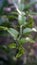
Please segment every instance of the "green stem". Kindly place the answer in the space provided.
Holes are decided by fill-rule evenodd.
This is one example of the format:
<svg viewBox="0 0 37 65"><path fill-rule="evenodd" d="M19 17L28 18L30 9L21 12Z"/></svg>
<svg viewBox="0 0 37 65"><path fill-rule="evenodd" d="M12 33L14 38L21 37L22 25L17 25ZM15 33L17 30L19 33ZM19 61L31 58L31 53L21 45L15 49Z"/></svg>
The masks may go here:
<svg viewBox="0 0 37 65"><path fill-rule="evenodd" d="M21 25L20 28L20 34L18 38L19 41L22 35L22 26L24 25Z"/></svg>

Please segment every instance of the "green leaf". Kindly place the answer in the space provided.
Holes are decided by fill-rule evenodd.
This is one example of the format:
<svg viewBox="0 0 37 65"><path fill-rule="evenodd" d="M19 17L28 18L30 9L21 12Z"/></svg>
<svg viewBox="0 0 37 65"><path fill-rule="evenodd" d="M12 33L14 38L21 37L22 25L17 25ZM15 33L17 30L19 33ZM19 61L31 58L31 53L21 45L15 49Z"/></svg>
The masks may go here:
<svg viewBox="0 0 37 65"><path fill-rule="evenodd" d="M29 33L33 31L32 30L31 28L26 28L23 30L23 34Z"/></svg>
<svg viewBox="0 0 37 65"><path fill-rule="evenodd" d="M37 4L37 2L31 2L28 4L26 4L24 10L28 10L32 5Z"/></svg>
<svg viewBox="0 0 37 65"><path fill-rule="evenodd" d="M25 50L22 46L21 48L20 46L19 51L16 56L16 58L18 58L22 56L25 52Z"/></svg>
<svg viewBox="0 0 37 65"><path fill-rule="evenodd" d="M16 44L14 43L10 44L7 46L10 48L16 48Z"/></svg>
<svg viewBox="0 0 37 65"><path fill-rule="evenodd" d="M19 0L12 0L12 2L17 3L15 4L19 7L17 8L21 11L24 10L24 1L26 0L21 1L23 0L20 0L20 3Z"/></svg>
<svg viewBox="0 0 37 65"><path fill-rule="evenodd" d="M26 17L22 15L19 15L18 17L18 21L20 25L26 25L27 24L26 19Z"/></svg>
<svg viewBox="0 0 37 65"><path fill-rule="evenodd" d="M25 43L26 41L26 39L25 38L21 38L19 41L19 42L21 45Z"/></svg>
<svg viewBox="0 0 37 65"><path fill-rule="evenodd" d="M6 32L8 28L3 26L0 26L0 30L5 30Z"/></svg>
<svg viewBox="0 0 37 65"><path fill-rule="evenodd" d="M18 31L12 28L8 28L6 27L0 26L0 30L4 30L8 32L8 34L9 32L11 36L16 40L18 36L19 32L18 34Z"/></svg>
<svg viewBox="0 0 37 65"><path fill-rule="evenodd" d="M18 7L20 11L23 11L24 9L24 4L20 3L19 5L18 3Z"/></svg>
<svg viewBox="0 0 37 65"><path fill-rule="evenodd" d="M34 43L36 42L32 39L33 38L27 37L25 38L27 42Z"/></svg>
<svg viewBox="0 0 37 65"><path fill-rule="evenodd" d="M29 11L29 14L32 15L37 15L37 12L35 12Z"/></svg>
<svg viewBox="0 0 37 65"><path fill-rule="evenodd" d="M8 31L12 37L16 40L16 38L17 38L19 33L18 32L18 31L12 28L10 28L6 31Z"/></svg>
<svg viewBox="0 0 37 65"><path fill-rule="evenodd" d="M26 38L21 38L19 41L20 45L22 45L28 42L33 43L34 43L36 42L32 39L28 37Z"/></svg>
<svg viewBox="0 0 37 65"><path fill-rule="evenodd" d="M32 27L34 24L34 20L32 16L30 15L28 20L26 21L28 22L27 27L32 28Z"/></svg>

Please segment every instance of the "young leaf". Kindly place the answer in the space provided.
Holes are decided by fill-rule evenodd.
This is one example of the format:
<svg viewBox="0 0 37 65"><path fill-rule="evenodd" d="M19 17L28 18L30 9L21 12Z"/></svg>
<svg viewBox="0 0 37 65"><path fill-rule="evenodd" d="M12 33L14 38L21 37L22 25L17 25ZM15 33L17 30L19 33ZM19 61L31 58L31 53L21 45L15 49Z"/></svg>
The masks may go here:
<svg viewBox="0 0 37 65"><path fill-rule="evenodd" d="M14 43L10 44L7 46L10 48L16 48L16 44Z"/></svg>
<svg viewBox="0 0 37 65"><path fill-rule="evenodd" d="M26 17L22 15L19 15L18 17L18 21L20 25L26 25L27 24L26 19Z"/></svg>
<svg viewBox="0 0 37 65"><path fill-rule="evenodd" d="M22 56L25 52L25 50L22 46L21 48L20 46L19 51L16 56L16 58L18 58Z"/></svg>
<svg viewBox="0 0 37 65"><path fill-rule="evenodd" d="M21 45L25 43L26 41L26 39L25 38L21 38L19 41L19 42Z"/></svg>
<svg viewBox="0 0 37 65"><path fill-rule="evenodd" d="M17 38L19 33L18 32L18 31L12 28L10 28L6 31L8 31L12 37L16 40L16 38Z"/></svg>

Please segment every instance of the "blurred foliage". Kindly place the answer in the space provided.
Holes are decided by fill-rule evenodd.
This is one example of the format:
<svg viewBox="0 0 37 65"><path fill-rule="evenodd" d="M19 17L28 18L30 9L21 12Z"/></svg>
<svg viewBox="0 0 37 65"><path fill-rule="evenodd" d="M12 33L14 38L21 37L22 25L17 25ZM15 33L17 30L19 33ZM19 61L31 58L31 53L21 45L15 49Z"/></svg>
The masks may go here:
<svg viewBox="0 0 37 65"><path fill-rule="evenodd" d="M6 54L9 56L7 58L9 59L6 61L7 62L7 64L5 62L3 58L1 59L0 57L0 63L1 65L7 65L8 64L9 65L10 64L10 65L15 65L16 64L18 58L21 58L21 56L30 50L31 50L32 45L33 46L33 43L37 42L33 38L31 38L32 35L31 34L32 32L37 32L37 29L33 25L34 24L33 16L32 15L33 15L33 13L31 13L30 8L32 5L36 4L37 2L33 2L32 1L28 3L27 2L26 0L19 0L19 1L17 1L17 3L15 2L16 0L13 1L10 5L7 0L1 0L1 4L0 5L1 7L0 7L0 31L2 30L7 31L11 37L13 37L12 41L14 39L14 41L15 43L12 43L6 46L6 45L5 46L3 45L3 46L0 45L0 52L2 48L2 51L5 51ZM26 44L26 43L28 44L29 42L31 46L30 46L30 49L28 48L26 49L23 47L24 44ZM27 53L27 56L28 56L27 58L27 60L29 62L28 60L28 57L30 58L29 61L31 58L29 57L29 53ZM12 7L12 5L14 5L14 8L15 10L12 9L11 7ZM11 24L13 24L13 22L14 22L14 25L11 26ZM12 27L16 25L16 27ZM15 21L17 20L17 22L14 22ZM18 24L17 26L16 24ZM30 37L29 35L31 35ZM4 7L5 7L5 10ZM27 18L28 17L28 19ZM15 24L15 23L17 23ZM6 47L4 48L4 47ZM15 50L17 50L15 51ZM25 3L26 3L26 4ZM35 13L36 14L36 13ZM16 28L17 27L17 28ZM1 32L0 32L1 33ZM3 42L2 42L3 43ZM3 47L4 46L4 47ZM8 48L7 48L8 47ZM14 53L15 52L15 53ZM32 52L31 52L32 53ZM1 57L1 56L0 56ZM3 59L3 60L2 59ZM1 62L2 62L2 63ZM4 63L3 62L4 62ZM30 62L31 63L31 62ZM33 63L33 62L32 62ZM20 65L20 64L19 65ZM29 65L29 64L28 65Z"/></svg>

